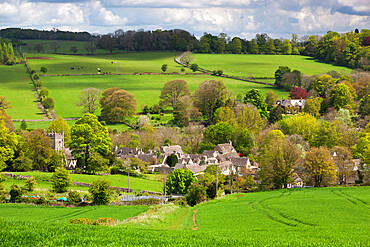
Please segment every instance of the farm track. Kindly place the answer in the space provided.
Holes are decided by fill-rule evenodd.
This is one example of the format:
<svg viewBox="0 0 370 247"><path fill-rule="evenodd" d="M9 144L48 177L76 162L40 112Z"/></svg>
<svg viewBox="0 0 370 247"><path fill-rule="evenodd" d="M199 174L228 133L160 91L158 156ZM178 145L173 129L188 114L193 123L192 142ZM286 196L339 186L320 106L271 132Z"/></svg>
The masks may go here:
<svg viewBox="0 0 370 247"><path fill-rule="evenodd" d="M350 195L346 193L341 190L336 190L338 191L331 190L331 192L339 197L340 197L352 203L353 204L357 205L359 204L363 204L367 205L368 204L364 201L354 196Z"/></svg>
<svg viewBox="0 0 370 247"><path fill-rule="evenodd" d="M68 213L57 217L46 220L44 221L52 221L64 219L64 218L72 216L74 217L75 216L81 215L81 214L95 210L97 209L95 208L94 208L87 210L81 209L75 212Z"/></svg>
<svg viewBox="0 0 370 247"><path fill-rule="evenodd" d="M315 226L314 224L306 222L288 215L283 213L277 209L273 209L265 205L264 202L271 200L277 199L286 196L290 196L292 192L286 192L286 191L277 196L267 198L257 202L254 201L250 202L249 206L256 210L261 212L267 216L270 219L279 223L289 226L296 227L300 224L308 226Z"/></svg>

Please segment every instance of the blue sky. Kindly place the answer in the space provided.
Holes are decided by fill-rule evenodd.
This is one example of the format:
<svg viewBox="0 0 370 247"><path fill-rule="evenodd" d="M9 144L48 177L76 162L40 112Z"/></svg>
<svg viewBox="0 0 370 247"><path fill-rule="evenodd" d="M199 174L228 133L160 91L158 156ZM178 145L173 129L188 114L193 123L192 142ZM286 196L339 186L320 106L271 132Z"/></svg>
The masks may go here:
<svg viewBox="0 0 370 247"><path fill-rule="evenodd" d="M74 1L60 0L0 0L0 29L8 27L34 28L46 30L57 28L61 30L84 31L103 34L113 32L118 29L127 30L134 30L143 29L148 30L181 28L199 37L205 32L217 35L222 32L231 37L237 36L249 39L254 37L256 33L266 33L273 38L290 37L293 32L302 36L308 34L324 34L328 31L347 32L356 28L361 29L370 28L370 0L233 0L185 0L181 1L173 0L103 0L99 1L91 0Z"/></svg>

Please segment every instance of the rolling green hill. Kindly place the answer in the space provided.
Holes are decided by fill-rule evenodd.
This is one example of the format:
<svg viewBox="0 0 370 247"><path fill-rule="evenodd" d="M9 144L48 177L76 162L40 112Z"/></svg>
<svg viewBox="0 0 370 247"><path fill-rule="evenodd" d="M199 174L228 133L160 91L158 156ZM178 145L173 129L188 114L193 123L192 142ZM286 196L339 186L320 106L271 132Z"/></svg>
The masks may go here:
<svg viewBox="0 0 370 247"><path fill-rule="evenodd" d="M0 65L0 96L5 96L7 100L11 102L11 108L7 110L7 114L11 116L14 119L40 119L43 117L39 113L36 102L34 102L36 99L32 90L33 86L28 73L27 72L25 65L20 64L18 65L8 66L4 65Z"/></svg>

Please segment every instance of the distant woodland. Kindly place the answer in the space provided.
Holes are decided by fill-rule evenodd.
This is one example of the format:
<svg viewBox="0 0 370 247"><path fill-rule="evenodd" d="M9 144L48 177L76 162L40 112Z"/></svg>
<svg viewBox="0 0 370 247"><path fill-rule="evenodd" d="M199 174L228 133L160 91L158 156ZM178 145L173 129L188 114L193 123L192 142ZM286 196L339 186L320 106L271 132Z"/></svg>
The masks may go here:
<svg viewBox="0 0 370 247"><path fill-rule="evenodd" d="M161 50L166 51L189 51L203 53L259 54L307 55L328 63L346 66L352 68L361 68L369 71L370 43L370 30L366 29L347 32L342 34L331 31L322 36L318 35L306 35L299 38L297 34L292 34L291 39L274 39L270 37L265 33L260 34L256 34L255 38L248 40L237 37L230 38L227 34L222 33L217 36L207 33L198 39L193 35L182 29L146 31L141 29L136 31L131 30L125 31L120 29L112 33L101 35L93 35L86 32L76 32L62 31L55 29L48 31L14 28L0 29L0 37L8 39L12 41L14 46L23 44L19 40L35 39L46 40L61 40L88 41L98 48L109 50L111 53L115 50L136 51L157 51Z"/></svg>

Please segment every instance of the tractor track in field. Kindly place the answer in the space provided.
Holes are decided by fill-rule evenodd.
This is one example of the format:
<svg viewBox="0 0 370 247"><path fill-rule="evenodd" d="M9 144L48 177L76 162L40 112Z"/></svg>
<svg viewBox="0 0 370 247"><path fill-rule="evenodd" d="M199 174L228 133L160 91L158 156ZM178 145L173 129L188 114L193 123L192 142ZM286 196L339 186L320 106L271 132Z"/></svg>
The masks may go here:
<svg viewBox="0 0 370 247"><path fill-rule="evenodd" d="M249 206L256 210L261 212L265 215L270 219L279 223L289 226L296 227L300 224L308 226L315 226L314 224L298 219L283 213L281 211L274 209L272 209L264 204L264 202L269 201L267 200L277 199L282 197L291 195L291 191L286 191L277 196L267 198L257 202L253 201L249 204Z"/></svg>
<svg viewBox="0 0 370 247"><path fill-rule="evenodd" d="M339 197L348 201L352 203L353 204L357 205L359 204L363 204L367 205L368 204L364 201L356 197L349 195L341 190L336 190L338 191L331 190L331 192Z"/></svg>
<svg viewBox="0 0 370 247"><path fill-rule="evenodd" d="M75 212L68 213L57 217L45 220L46 221L52 221L64 219L64 218L72 216L77 216L81 214L95 210L97 209L95 208L94 208L87 210L81 209Z"/></svg>

